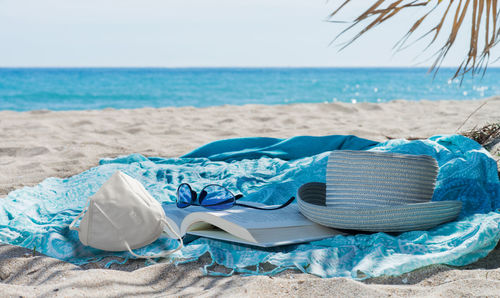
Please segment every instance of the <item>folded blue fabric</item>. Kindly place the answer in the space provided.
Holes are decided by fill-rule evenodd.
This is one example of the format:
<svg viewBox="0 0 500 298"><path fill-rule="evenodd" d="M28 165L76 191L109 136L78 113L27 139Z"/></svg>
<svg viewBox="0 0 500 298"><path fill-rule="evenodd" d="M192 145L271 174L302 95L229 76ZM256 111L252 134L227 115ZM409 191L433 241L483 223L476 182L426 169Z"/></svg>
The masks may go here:
<svg viewBox="0 0 500 298"><path fill-rule="evenodd" d="M354 136L341 136L335 135L321 137L309 136L299 136L286 139L257 137L253 138L239 138L222 140L213 142L199 148L183 156L185 158L207 158L213 161L230 161L246 159L256 159L264 156L272 158L277 158L285 160L291 160L319 154L326 151L337 150L366 150L379 143Z"/></svg>
<svg viewBox="0 0 500 298"><path fill-rule="evenodd" d="M427 231L416 231L393 235L383 233L340 236L304 244L266 249L261 249L201 238L190 243L172 257L178 262L195 260L207 252L211 255L213 262L228 267L229 273L238 272L253 274L273 274L289 268L294 268L323 277L346 276L358 279L382 275L398 275L426 265L441 263L460 266L471 263L488 254L500 240L500 185L495 162L479 144L463 136L452 135L435 137L419 141L395 140L379 143L350 136L298 137L288 139L254 138L223 140L206 145L180 158L149 158L136 154L114 159L104 159L99 166L67 179L49 178L38 185L14 191L0 201L0 242L13 244L36 250L50 256L77 264L92 262L106 256L131 257L128 253L105 252L84 246L79 242L77 232L68 230L69 223L84 207L86 200L118 169L139 180L154 197L166 204L175 202L176 187L183 182L191 183L195 188L216 182L245 195L245 199L271 204L282 203L295 193L300 185L313 181L324 182L328 151L342 149L384 151L412 154L427 154L437 159L440 169L433 200L462 200L463 208L458 220ZM177 246L174 240L161 238L152 244L139 250L140 254L154 253ZM269 263L265 270L261 269L261 263ZM206 266L205 271L210 274L222 274L211 272Z"/></svg>

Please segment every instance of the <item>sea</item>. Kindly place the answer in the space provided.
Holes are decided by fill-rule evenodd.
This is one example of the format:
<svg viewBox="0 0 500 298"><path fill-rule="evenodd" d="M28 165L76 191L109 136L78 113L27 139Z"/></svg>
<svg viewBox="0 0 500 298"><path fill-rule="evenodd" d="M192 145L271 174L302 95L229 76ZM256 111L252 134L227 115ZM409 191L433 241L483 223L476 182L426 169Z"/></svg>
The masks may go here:
<svg viewBox="0 0 500 298"><path fill-rule="evenodd" d="M112 108L119 109L127 109L149 107L177 107L184 106L205 107L210 106L255 104L274 105L298 103L319 103L340 102L355 103L368 102L377 103L400 99L411 100L465 100L486 98L500 94L500 68L489 68L485 75L467 76L463 79L451 79L454 69L443 68L435 75L424 68L0 68L0 110L26 111L35 110L79 110Z"/></svg>

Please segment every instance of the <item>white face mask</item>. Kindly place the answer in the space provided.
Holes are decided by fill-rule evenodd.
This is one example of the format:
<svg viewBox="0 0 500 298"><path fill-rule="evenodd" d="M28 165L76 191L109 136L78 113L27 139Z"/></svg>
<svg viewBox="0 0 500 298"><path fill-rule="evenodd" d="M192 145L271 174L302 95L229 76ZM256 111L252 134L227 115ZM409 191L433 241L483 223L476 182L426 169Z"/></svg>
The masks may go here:
<svg viewBox="0 0 500 298"><path fill-rule="evenodd" d="M70 229L79 231L79 240L85 245L108 251L123 251L127 250L136 257L143 258L153 258L165 256L181 249L183 245L182 238L171 227L167 221L162 206L147 191L139 181L121 172L117 171L94 195L90 197L88 207L79 214L70 225ZM169 232L174 235L181 241L178 248L157 255L141 256L134 253L132 249L143 247L157 240L163 232ZM83 216L78 228L74 226L78 219ZM164 230L168 227L169 231Z"/></svg>

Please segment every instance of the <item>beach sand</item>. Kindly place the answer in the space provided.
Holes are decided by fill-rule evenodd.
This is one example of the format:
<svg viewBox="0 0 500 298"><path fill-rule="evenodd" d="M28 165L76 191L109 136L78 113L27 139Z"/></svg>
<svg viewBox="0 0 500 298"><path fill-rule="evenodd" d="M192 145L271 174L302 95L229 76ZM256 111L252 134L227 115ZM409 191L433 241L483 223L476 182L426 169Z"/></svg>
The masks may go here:
<svg viewBox="0 0 500 298"><path fill-rule="evenodd" d="M260 136L284 138L299 135L351 134L380 141L390 138L425 138L433 135L456 133L467 117L484 101L427 101L413 102L399 100L386 103L376 104L362 103L354 104L334 103L273 106L251 105L202 108L147 108L132 110L64 111L0 112L0 196L4 197L8 192L22 187L35 185L49 177L66 177L79 173L97 165L100 158L139 153L148 156L177 157L209 142L226 138ZM0 296L65 296L190 295L194 296L235 295L263 296L278 295L307 296L479 296L500 296L500 251L498 247L486 258L468 266L457 268L441 265L430 266L396 277L382 277L360 282L344 278L324 279L290 270L273 277L257 276L208 277L202 275L201 266L211 263L208 257L186 265L159 264L143 267L144 261L130 261L124 265L112 265L111 269L102 269L104 262L79 267L45 256L32 256L29 250L9 245L0 245ZM500 120L500 97L494 97L463 125L462 131Z"/></svg>

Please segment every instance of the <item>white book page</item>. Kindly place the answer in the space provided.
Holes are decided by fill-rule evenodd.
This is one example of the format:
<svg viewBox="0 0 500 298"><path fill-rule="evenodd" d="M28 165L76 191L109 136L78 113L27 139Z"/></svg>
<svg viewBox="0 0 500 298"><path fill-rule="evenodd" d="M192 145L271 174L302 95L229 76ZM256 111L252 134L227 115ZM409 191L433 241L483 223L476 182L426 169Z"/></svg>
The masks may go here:
<svg viewBox="0 0 500 298"><path fill-rule="evenodd" d="M188 212L181 208L179 208L174 204L171 204L167 205L162 205L163 208L166 216L168 218L174 223L176 224L179 229L181 225L183 220L186 216L190 214L190 212Z"/></svg>
<svg viewBox="0 0 500 298"><path fill-rule="evenodd" d="M229 233L235 234L242 238L253 239L249 233L245 228L238 224L234 223L225 216L217 213L207 212L208 209L196 206L190 206L186 208L179 208L174 204L170 204L168 205L162 205L168 222L175 226L174 228L179 235L183 236L189 230L193 229L197 230L205 224L216 226L221 229L225 229ZM169 234L172 238L174 237Z"/></svg>
<svg viewBox="0 0 500 298"><path fill-rule="evenodd" d="M211 211L205 208L196 206L190 206L186 208L179 208L174 204L167 205L163 205L166 216L168 217L180 227L183 219L189 214L196 212L201 212L209 214L216 217L221 217L228 221L229 221L248 229L263 228L271 228L297 226L312 225L313 223L301 215L296 204L292 204L284 208L276 210L260 210L237 206L231 208L223 211ZM256 206L265 206L261 204L251 202L247 204L252 204Z"/></svg>
<svg viewBox="0 0 500 298"><path fill-rule="evenodd" d="M236 206L230 209L222 211L209 212L212 214L223 218L234 223L242 226L248 229L272 228L313 225L314 224L300 213L296 204L293 204L281 209L275 210L260 210ZM263 206L259 204L258 206Z"/></svg>
<svg viewBox="0 0 500 298"><path fill-rule="evenodd" d="M338 231L317 225L301 215L296 204L290 205L284 208L276 210L259 210L236 206L227 210L221 211L210 211L206 208L195 206L191 206L184 209L177 208L175 204L163 206L167 217L171 222L175 222L182 229L182 234L187 233L200 236L224 240L255 245L265 247L288 244L327 238L339 234ZM264 205L255 203L255 207Z"/></svg>

